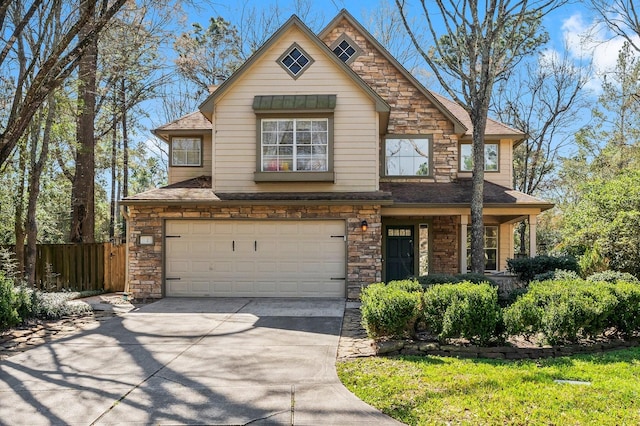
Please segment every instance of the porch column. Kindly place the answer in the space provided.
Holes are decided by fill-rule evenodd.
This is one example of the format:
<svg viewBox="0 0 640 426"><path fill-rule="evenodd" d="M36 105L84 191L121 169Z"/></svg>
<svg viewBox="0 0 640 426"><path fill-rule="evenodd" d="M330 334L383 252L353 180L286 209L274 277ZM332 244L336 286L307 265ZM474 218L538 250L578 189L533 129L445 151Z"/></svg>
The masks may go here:
<svg viewBox="0 0 640 426"><path fill-rule="evenodd" d="M460 229L460 273L467 273L467 252L466 254L467 246L467 237L468 215L464 214L460 216L461 231Z"/></svg>
<svg viewBox="0 0 640 426"><path fill-rule="evenodd" d="M529 249L530 257L532 258L536 256L537 242L536 230L537 230L537 215L529 215L529 230L530 242L529 240L530 245Z"/></svg>

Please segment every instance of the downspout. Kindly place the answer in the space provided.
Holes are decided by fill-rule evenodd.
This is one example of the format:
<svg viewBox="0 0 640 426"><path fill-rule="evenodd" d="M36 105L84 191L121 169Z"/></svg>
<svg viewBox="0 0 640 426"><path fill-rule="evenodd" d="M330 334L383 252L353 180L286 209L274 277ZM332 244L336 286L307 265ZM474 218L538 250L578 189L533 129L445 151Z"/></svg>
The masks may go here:
<svg viewBox="0 0 640 426"><path fill-rule="evenodd" d="M123 297L124 300L129 300L129 247L130 225L129 221L130 217L127 207L128 206L120 205L120 212L126 223L125 230L125 245L126 243L125 252L125 283Z"/></svg>

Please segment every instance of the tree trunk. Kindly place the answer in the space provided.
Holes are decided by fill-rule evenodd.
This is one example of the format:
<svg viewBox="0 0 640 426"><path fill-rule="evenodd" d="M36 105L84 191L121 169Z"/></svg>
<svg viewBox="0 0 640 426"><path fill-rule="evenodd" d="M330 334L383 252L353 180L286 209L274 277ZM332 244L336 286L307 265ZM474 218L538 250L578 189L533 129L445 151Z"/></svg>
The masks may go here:
<svg viewBox="0 0 640 426"><path fill-rule="evenodd" d="M48 109L42 136L42 146L38 157L38 147L36 141L32 144L31 151L31 167L29 179L29 192L26 225L27 233L26 262L26 276L28 284L35 287L36 283L36 268L37 240L38 228L36 215L37 209L37 201L40 191L40 182L42 173L48 157L49 148L53 123L55 115L55 98L52 93L47 104Z"/></svg>
<svg viewBox="0 0 640 426"><path fill-rule="evenodd" d="M486 127L487 115L479 114L479 116L472 116L473 128L473 155L474 163L472 177L471 218L471 272L480 274L484 274L485 268L484 233L483 212L484 178L484 167L485 163L484 154L484 130Z"/></svg>
<svg viewBox="0 0 640 426"><path fill-rule="evenodd" d="M116 177L117 157L117 115L114 110L113 117L112 143L111 150L111 180L110 203L110 212L109 235L111 241L114 242L115 232L116 198L116 189L117 181ZM114 94L114 106L115 104L115 92Z"/></svg>
<svg viewBox="0 0 640 426"><path fill-rule="evenodd" d="M25 271L25 243L26 233L24 227L24 192L26 177L26 144L21 142L18 153L19 157L18 166L18 177L16 198L14 216L15 250L17 271L15 271L16 277L22 279Z"/></svg>
<svg viewBox="0 0 640 426"><path fill-rule="evenodd" d="M89 42L80 61L78 70L79 80L78 107L79 111L77 123L76 137L77 141L76 170L72 187L70 241L78 243L83 242L87 243L94 242L95 222L94 196L95 190L95 142L94 127L96 96L97 42L95 36ZM85 13L95 14L95 2L86 1L81 4ZM91 24L80 31L80 38L84 38L91 29Z"/></svg>

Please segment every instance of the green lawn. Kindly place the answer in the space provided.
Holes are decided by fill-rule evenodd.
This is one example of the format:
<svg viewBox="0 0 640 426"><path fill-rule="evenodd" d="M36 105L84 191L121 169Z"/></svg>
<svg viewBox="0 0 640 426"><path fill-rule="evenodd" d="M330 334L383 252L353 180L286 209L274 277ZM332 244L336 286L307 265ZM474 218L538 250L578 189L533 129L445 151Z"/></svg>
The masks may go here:
<svg viewBox="0 0 640 426"><path fill-rule="evenodd" d="M521 361L507 361L476 359L460 359L430 356L422 357L363 358L337 363L338 373L344 385L360 398L398 420L411 425L450 424L472 424L619 425L640 425L640 347L601 354L575 356L552 359ZM564 380L589 381L591 385L563 384L554 383L556 379Z"/></svg>

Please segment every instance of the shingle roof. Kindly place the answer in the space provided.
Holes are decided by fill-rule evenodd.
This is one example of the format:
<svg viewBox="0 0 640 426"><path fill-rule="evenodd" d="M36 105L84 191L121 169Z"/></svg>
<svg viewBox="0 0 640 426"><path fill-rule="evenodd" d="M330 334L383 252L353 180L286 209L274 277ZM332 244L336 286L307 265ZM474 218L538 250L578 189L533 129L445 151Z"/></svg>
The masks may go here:
<svg viewBox="0 0 640 426"><path fill-rule="evenodd" d="M233 202L264 204L281 202L288 203L302 202L319 204L336 202L353 203L366 203L404 205L418 205L422 207L439 206L469 206L471 198L471 179L462 179L448 183L411 182L381 183L379 191L365 192L274 192L252 193L213 193L211 176L202 176L127 197L122 204L199 204ZM489 182L484 183L484 202L486 206L498 205L503 206L535 206L547 210L554 205L538 198Z"/></svg>
<svg viewBox="0 0 640 426"><path fill-rule="evenodd" d="M199 111L190 113L157 128L152 131L154 134L168 141L168 136L169 132L182 131L212 131L212 123Z"/></svg>
<svg viewBox="0 0 640 426"><path fill-rule="evenodd" d="M471 179L458 179L457 181L446 183L408 182L380 183L380 190L391 193L394 204L409 204L449 206L458 205L469 206L471 201L472 185ZM484 186L484 205L523 205L540 206L545 210L554 206L546 201L515 190L485 181Z"/></svg>
<svg viewBox="0 0 640 426"><path fill-rule="evenodd" d="M257 203L267 203L271 204L281 202L287 203L300 202L329 203L333 202L391 204L391 194L382 191L362 192L273 192L251 193L215 193L212 189L212 181L210 176L201 176L195 178L127 197L121 204L137 204L190 203L202 204L228 202Z"/></svg>
<svg viewBox="0 0 640 426"><path fill-rule="evenodd" d="M465 135L470 136L473 134L473 127L470 116L464 108L457 103L443 96L432 91L430 91L441 103L447 109L462 122L467 129ZM524 133L498 121L488 118L484 136L520 136L524 137Z"/></svg>

